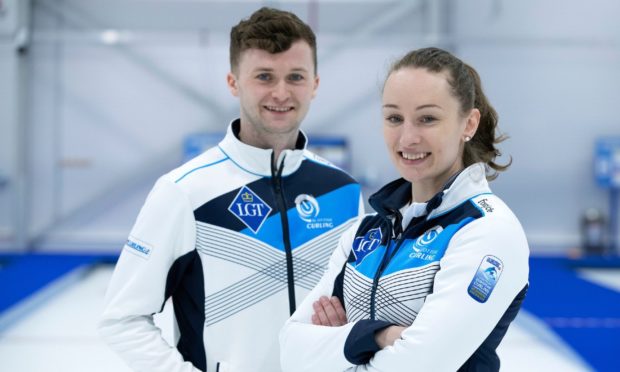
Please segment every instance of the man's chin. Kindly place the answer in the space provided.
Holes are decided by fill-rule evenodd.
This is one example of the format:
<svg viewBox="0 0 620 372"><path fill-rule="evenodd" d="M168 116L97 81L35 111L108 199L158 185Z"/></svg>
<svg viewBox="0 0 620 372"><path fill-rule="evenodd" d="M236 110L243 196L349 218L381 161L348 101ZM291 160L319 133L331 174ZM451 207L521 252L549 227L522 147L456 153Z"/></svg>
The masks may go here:
<svg viewBox="0 0 620 372"><path fill-rule="evenodd" d="M299 123L293 123L289 121L284 122L278 121L270 121L266 126L269 132L275 134L279 134L283 135L293 133L299 130Z"/></svg>

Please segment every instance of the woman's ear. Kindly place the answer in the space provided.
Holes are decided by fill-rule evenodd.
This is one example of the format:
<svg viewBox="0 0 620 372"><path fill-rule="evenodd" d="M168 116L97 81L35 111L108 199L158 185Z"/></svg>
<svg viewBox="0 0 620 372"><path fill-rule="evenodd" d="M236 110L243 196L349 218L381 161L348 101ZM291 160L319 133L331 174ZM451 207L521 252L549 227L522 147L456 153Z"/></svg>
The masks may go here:
<svg viewBox="0 0 620 372"><path fill-rule="evenodd" d="M473 108L470 113L467 119L467 123L466 124L464 133L465 137L473 138L478 128L480 121L481 114L479 110L477 108Z"/></svg>

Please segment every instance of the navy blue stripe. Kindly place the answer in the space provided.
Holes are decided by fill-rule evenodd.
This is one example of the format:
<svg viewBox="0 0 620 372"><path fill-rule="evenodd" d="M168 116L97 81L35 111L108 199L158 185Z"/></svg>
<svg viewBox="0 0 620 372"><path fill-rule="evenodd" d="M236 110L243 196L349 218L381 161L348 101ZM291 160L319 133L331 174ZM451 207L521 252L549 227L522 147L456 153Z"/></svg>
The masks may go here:
<svg viewBox="0 0 620 372"><path fill-rule="evenodd" d="M337 169L326 166L316 162L304 161L296 172L286 177L282 177L284 198L287 206L295 209L295 198L301 194L310 194L316 198L347 185L356 183L349 175ZM248 227L227 209L233 201L240 189L235 189L216 198L202 205L193 212L197 221L215 225L235 231L241 231ZM270 177L264 177L246 185L250 189L273 209L268 217L275 216L278 212Z"/></svg>
<svg viewBox="0 0 620 372"><path fill-rule="evenodd" d="M172 297L176 319L179 327L180 338L177 344L177 348L185 360L190 362L202 371L206 371L206 357L203 339L203 333L205 321L205 313L204 304L205 294L202 264L198 252L194 250L178 258L173 264L168 273L165 291L165 299ZM164 305L165 301L162 305L162 310Z"/></svg>
<svg viewBox="0 0 620 372"><path fill-rule="evenodd" d="M500 370L500 360L497 354L496 350L506 333L509 326L516 316L520 309L529 287L526 285L516 296L502 316L492 331L478 348L459 369L458 372L487 372Z"/></svg>

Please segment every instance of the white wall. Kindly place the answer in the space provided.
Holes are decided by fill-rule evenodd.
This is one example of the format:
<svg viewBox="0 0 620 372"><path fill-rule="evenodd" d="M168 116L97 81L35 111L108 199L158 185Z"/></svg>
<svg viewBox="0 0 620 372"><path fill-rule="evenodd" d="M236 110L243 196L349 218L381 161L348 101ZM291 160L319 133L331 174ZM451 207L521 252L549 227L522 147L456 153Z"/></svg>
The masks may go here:
<svg viewBox="0 0 620 372"><path fill-rule="evenodd" d="M23 150L25 139L25 129L23 125L25 121L24 108L25 102L25 73L22 63L24 58L20 50L23 46L27 38L27 22L29 10L29 1L8 0L0 3L0 250L12 250L24 246L25 239L24 228L26 214L25 201L26 183L25 154Z"/></svg>
<svg viewBox="0 0 620 372"><path fill-rule="evenodd" d="M500 114L500 125L512 138L503 145L504 152L513 156L514 166L497 180L493 189L506 200L521 219L530 240L535 246L558 245L566 247L578 244L579 219L586 207L594 207L608 211L608 193L595 184L593 166L594 142L600 136L620 135L617 108L620 97L620 2L614 1L503 1L476 0L456 3L455 31L459 54L477 68L483 77L487 91Z"/></svg>
<svg viewBox="0 0 620 372"><path fill-rule="evenodd" d="M357 1L302 3L277 2L310 20L318 30L321 86L303 128L308 132L348 136L353 150L353 175L370 183L373 188L395 176L381 140L380 88L390 62L407 50L432 44L446 45L479 70L489 97L500 113L500 126L512 137L500 147L515 160L512 167L491 186L508 202L520 218L535 249L565 248L578 244L577 221L585 207L607 208L606 192L595 185L591 168L594 138L620 133L615 110L620 93L620 28L617 18L620 5L615 0L577 1L477 1L405 2ZM43 248L119 249L155 177L175 166L181 160L181 141L187 133L205 130L222 130L237 111L237 104L227 91L224 78L228 69L227 32L231 26L263 2L176 2L107 2L66 0L34 3L35 38L30 59L30 165L33 181L28 235ZM100 43L101 31L113 27L131 32L117 34L128 43L109 45Z"/></svg>
<svg viewBox="0 0 620 372"><path fill-rule="evenodd" d="M15 170L16 156L16 148L14 141L17 137L16 133L17 123L16 111L17 103L14 97L13 91L15 88L15 83L14 79L16 68L13 53L14 49L11 44L0 43L0 96L6 99L0 99L0 211L0 244L7 245L9 241L13 239L14 233L14 223L10 213L15 208L12 204L13 187L12 183Z"/></svg>

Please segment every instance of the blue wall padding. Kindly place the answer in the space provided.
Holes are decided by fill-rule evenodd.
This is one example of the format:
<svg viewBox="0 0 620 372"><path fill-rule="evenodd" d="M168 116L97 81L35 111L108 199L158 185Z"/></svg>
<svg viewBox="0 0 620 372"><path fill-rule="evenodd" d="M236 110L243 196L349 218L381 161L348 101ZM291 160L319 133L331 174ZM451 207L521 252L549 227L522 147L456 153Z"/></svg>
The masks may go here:
<svg viewBox="0 0 620 372"><path fill-rule="evenodd" d="M62 276L83 265L91 265L97 263L115 261L117 256L90 255L53 254L33 253L35 254L6 254L0 255L0 313L1 313Z"/></svg>
<svg viewBox="0 0 620 372"><path fill-rule="evenodd" d="M530 288L524 304L524 308L545 322L569 345L578 353L597 371L620 370L618 355L620 351L620 293L580 278L574 268L574 262L563 258L547 258L535 257L530 259Z"/></svg>

